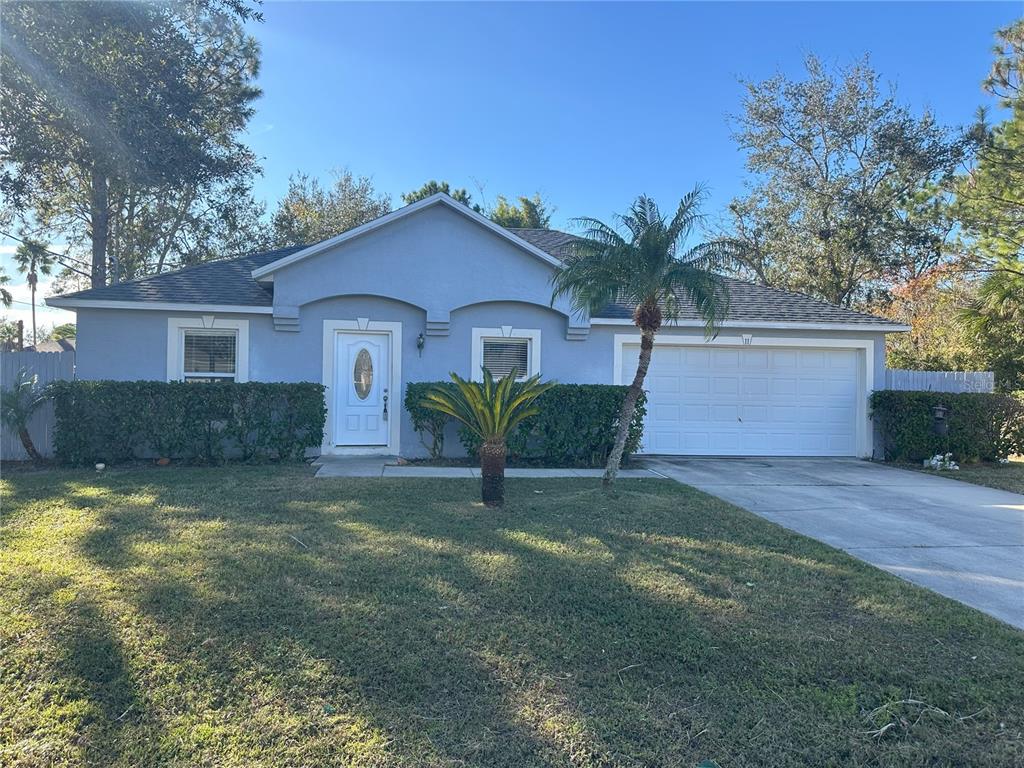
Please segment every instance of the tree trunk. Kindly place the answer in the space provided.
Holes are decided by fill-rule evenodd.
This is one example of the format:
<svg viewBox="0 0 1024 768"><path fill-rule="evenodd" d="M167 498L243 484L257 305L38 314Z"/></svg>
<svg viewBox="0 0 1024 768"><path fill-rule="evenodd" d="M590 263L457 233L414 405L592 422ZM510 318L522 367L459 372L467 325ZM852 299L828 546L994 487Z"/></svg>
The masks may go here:
<svg viewBox="0 0 1024 768"><path fill-rule="evenodd" d="M30 275L31 299L32 336L34 346L38 343L37 335L36 314L36 285L34 275Z"/></svg>
<svg viewBox="0 0 1024 768"><path fill-rule="evenodd" d="M653 347L655 334L654 330L647 330L641 329L641 339L640 354L636 373L624 399L619 417L619 421L614 446L609 456L605 472L602 479L602 484L606 489L613 485L617 476L629 431L630 425L633 419L636 407L650 363Z"/></svg>
<svg viewBox="0 0 1024 768"><path fill-rule="evenodd" d="M91 288L105 287L106 281L106 261L107 243L109 235L109 208L107 178L103 172L94 166L91 174L90 211L92 254L91 277Z"/></svg>
<svg viewBox="0 0 1024 768"><path fill-rule="evenodd" d="M21 441L26 452L32 461L39 463L43 461L43 457L40 455L35 447L27 428L21 428L18 432Z"/></svg>
<svg viewBox="0 0 1024 768"><path fill-rule="evenodd" d="M481 446L479 451L480 455L482 482L482 502L489 507L501 507L504 502L504 477L507 449L504 440L485 441Z"/></svg>

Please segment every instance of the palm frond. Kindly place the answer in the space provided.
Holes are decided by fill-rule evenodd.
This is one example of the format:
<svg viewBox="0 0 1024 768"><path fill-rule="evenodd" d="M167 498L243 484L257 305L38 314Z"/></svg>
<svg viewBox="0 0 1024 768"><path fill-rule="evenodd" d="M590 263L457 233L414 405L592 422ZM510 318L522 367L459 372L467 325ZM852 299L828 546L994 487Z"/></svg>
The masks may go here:
<svg viewBox="0 0 1024 768"><path fill-rule="evenodd" d="M505 439L510 431L524 419L539 412L533 405L537 398L553 386L554 382L541 383L539 374L520 382L516 381L517 373L514 369L496 382L489 369L483 368L483 380L479 382L466 381L453 372L449 375L455 386L454 390L438 387L429 390L422 402L423 406L449 415L463 424L481 439L485 441L497 438Z"/></svg>
<svg viewBox="0 0 1024 768"><path fill-rule="evenodd" d="M17 372L10 388L4 389L0 394L0 421L11 430L16 432L27 427L28 422L32 415L44 401L47 396L45 389L38 387L38 378L35 374L31 374L26 368L20 368Z"/></svg>
<svg viewBox="0 0 1024 768"><path fill-rule="evenodd" d="M670 239L677 242L690 236L696 226L704 220L704 214L699 210L706 200L706 188L702 185L697 185L681 199L676 212L667 228L667 233Z"/></svg>
<svg viewBox="0 0 1024 768"><path fill-rule="evenodd" d="M720 325L727 317L730 304L730 297L727 284L721 276L707 270L684 263L677 263L665 276L665 293L661 301L665 318L672 319L678 317L682 308L681 300L687 301L704 321L705 337L709 339L717 335Z"/></svg>
<svg viewBox="0 0 1024 768"><path fill-rule="evenodd" d="M688 239L702 219L700 208L706 198L705 188L698 186L683 197L671 221L666 221L653 199L641 194L625 214L617 218L621 232L596 219L587 218L575 220L583 227L583 237L572 246L562 268L553 278L552 304L559 296L570 295L574 309L595 312L616 301L635 306L661 305L669 317L679 312L680 299L690 301L706 323L709 335L728 310L727 284L711 273L728 263L731 256L729 243L721 240L696 245L681 253Z"/></svg>

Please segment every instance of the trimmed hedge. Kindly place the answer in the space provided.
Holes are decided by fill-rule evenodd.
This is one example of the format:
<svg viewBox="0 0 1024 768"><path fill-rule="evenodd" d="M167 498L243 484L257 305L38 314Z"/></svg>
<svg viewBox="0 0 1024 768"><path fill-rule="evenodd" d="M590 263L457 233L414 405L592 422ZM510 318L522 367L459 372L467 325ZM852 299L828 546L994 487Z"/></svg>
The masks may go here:
<svg viewBox="0 0 1024 768"><path fill-rule="evenodd" d="M628 387L611 385L557 384L538 398L539 413L523 422L510 436L508 445L510 461L558 466L603 466L613 446L619 412ZM444 430L451 419L443 414L424 407L422 401L428 390L434 387L455 387L451 382L418 382L407 385L404 404L432 457L439 458L444 455ZM645 395L641 393L627 440L624 457L636 451L642 436L643 420L646 412ZM475 456L479 447L479 439L467 428L459 426L459 439L467 454Z"/></svg>
<svg viewBox="0 0 1024 768"><path fill-rule="evenodd" d="M148 456L164 457L191 462L218 463L230 458L251 461L302 459L306 448L320 446L326 415L323 385L314 383L193 383L146 381L58 381L48 389L55 403L56 423L54 441L56 460L65 464L117 463Z"/></svg>
<svg viewBox="0 0 1024 768"><path fill-rule="evenodd" d="M873 419L879 425L884 442L885 458L891 460L920 461L940 453L951 452L957 461L989 461L1024 452L1024 400L1013 395L990 393L947 393L924 391L904 391L884 390L874 392L871 397ZM933 409L939 405L948 407L948 435L935 435Z"/></svg>

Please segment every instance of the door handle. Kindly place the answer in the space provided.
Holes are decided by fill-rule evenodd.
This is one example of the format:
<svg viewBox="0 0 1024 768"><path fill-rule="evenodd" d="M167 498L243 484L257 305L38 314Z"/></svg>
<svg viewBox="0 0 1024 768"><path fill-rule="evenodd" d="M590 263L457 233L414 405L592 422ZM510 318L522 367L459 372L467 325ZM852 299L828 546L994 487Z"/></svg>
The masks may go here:
<svg viewBox="0 0 1024 768"><path fill-rule="evenodd" d="M385 388L383 396L383 410L382 419L387 422L388 419L388 401L389 397Z"/></svg>

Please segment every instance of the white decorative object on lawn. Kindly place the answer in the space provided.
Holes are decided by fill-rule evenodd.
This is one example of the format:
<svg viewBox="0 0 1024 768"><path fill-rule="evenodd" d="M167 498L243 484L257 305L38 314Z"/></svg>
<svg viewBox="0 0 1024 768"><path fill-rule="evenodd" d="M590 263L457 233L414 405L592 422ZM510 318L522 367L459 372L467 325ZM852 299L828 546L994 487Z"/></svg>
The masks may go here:
<svg viewBox="0 0 1024 768"><path fill-rule="evenodd" d="M939 471L946 470L959 470L959 465L952 459L952 453L938 454L929 459L923 460L923 466L932 469Z"/></svg>

